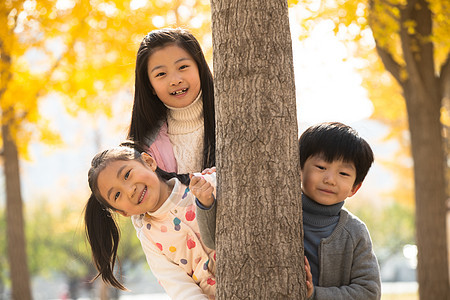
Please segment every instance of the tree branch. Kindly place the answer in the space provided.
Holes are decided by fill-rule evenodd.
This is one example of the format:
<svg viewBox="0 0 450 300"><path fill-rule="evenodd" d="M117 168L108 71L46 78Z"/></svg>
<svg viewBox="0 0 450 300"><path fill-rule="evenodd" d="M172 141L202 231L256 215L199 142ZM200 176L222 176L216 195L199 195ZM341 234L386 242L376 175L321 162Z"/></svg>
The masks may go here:
<svg viewBox="0 0 450 300"><path fill-rule="evenodd" d="M44 79L41 86L37 91L35 95L36 99L42 96L44 88L42 87L46 87L51 78L54 73L59 66L64 57L71 51L75 48L73 47L76 42L78 38L78 34L73 34L71 43L67 47L65 52L61 53L61 55L55 60L53 64L43 77ZM80 19L79 25L74 32L81 33L81 28L86 24L85 19L89 16L90 12L88 12L84 17ZM20 114L16 116L16 119L21 120L25 120L30 111L26 110L21 112Z"/></svg>
<svg viewBox="0 0 450 300"><path fill-rule="evenodd" d="M377 52L381 59L385 67L392 75L397 81L400 85L403 85L403 81L401 78L400 74L401 70L401 66L397 63L389 52L378 45L377 41L375 41L376 43L376 48Z"/></svg>
<svg viewBox="0 0 450 300"><path fill-rule="evenodd" d="M414 57L412 41L411 35L409 34L407 29L403 24L410 19L411 12L412 12L413 7L409 2L407 7L400 9L400 32L399 32L403 54L403 56L409 76L409 79L416 81L414 84L418 86L422 83L417 81L418 78L421 78L420 74L415 57ZM410 1L415 3L417 1Z"/></svg>
<svg viewBox="0 0 450 300"><path fill-rule="evenodd" d="M439 84L441 90L441 94L445 97L450 98L450 53L449 53L445 62L444 63L441 67L440 73Z"/></svg>

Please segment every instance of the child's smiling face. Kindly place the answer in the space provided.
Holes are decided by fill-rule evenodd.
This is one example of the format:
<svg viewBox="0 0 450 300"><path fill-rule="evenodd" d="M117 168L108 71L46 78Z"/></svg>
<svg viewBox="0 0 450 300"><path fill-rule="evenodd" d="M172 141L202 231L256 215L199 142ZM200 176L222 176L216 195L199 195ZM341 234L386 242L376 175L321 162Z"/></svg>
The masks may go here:
<svg viewBox="0 0 450 300"><path fill-rule="evenodd" d="M301 172L302 188L304 194L318 203L324 205L332 205L344 201L345 199L354 195L361 185L354 186L356 175L356 170L354 164L342 161L343 160L335 160L330 163L326 161L323 157L319 155L308 157Z"/></svg>
<svg viewBox="0 0 450 300"><path fill-rule="evenodd" d="M148 74L150 82L156 94L161 101L168 106L178 108L186 107L196 99L200 91L201 87L198 66L192 56L184 49L174 44L170 44L157 50L151 54L148 60Z"/></svg>
<svg viewBox="0 0 450 300"><path fill-rule="evenodd" d="M98 179L98 188L101 196L114 208L120 213L125 216L129 216L156 211L170 195L170 190L166 182L161 181L155 172L156 168L156 163L153 158L146 154L142 155L146 165L137 160L118 160L110 162L99 174Z"/></svg>

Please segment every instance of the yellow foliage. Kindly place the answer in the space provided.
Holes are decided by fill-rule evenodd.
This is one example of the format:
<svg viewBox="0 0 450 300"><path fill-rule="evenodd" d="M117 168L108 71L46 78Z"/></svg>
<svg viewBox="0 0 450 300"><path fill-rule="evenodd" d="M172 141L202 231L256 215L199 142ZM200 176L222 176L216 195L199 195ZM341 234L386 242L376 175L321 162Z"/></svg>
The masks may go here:
<svg viewBox="0 0 450 300"><path fill-rule="evenodd" d="M441 110L441 123L446 126L449 127L450 127L450 112L447 107L442 107Z"/></svg>
<svg viewBox="0 0 450 300"><path fill-rule="evenodd" d="M210 28L210 10L209 1L166 1L150 0L138 8L135 1L110 0L106 2L101 0L53 1L48 0L36 1L7 0L0 3L0 22L7 26L0 26L0 106L2 113L2 122L10 122L12 132L22 157L27 156L27 148L30 141L37 140L59 146L62 142L56 130L52 129L39 110L40 99L50 93L56 93L63 101L69 113L76 115L82 110L93 114L102 113L111 117L111 98L121 89L132 91L136 53L141 39L150 31L159 27L172 27L181 26L189 28L203 45L207 57L212 58L212 50ZM298 1L291 1L292 5Z"/></svg>
<svg viewBox="0 0 450 300"><path fill-rule="evenodd" d="M291 7L297 4L298 4L299 0L288 0L288 6Z"/></svg>

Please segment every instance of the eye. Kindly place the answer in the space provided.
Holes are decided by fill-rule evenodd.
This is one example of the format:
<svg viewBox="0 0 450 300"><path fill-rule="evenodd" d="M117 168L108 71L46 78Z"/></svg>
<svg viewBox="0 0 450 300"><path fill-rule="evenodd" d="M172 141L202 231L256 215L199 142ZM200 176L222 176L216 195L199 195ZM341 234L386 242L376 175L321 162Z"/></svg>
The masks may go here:
<svg viewBox="0 0 450 300"><path fill-rule="evenodd" d="M127 180L130 174L131 170L129 170L129 171L125 173L124 178L126 180Z"/></svg>
<svg viewBox="0 0 450 300"><path fill-rule="evenodd" d="M341 175L346 176L350 176L350 174L344 172L340 172Z"/></svg>
<svg viewBox="0 0 450 300"><path fill-rule="evenodd" d="M120 195L120 192L117 192L114 197L115 202L119 197Z"/></svg>
<svg viewBox="0 0 450 300"><path fill-rule="evenodd" d="M160 77L165 75L167 73L163 72L160 72L156 74L155 77Z"/></svg>
<svg viewBox="0 0 450 300"><path fill-rule="evenodd" d="M317 168L321 170L325 170L325 167L324 167L320 165L316 165Z"/></svg>
<svg viewBox="0 0 450 300"><path fill-rule="evenodd" d="M188 65L183 65L180 67L180 71L181 70L185 69L189 67Z"/></svg>

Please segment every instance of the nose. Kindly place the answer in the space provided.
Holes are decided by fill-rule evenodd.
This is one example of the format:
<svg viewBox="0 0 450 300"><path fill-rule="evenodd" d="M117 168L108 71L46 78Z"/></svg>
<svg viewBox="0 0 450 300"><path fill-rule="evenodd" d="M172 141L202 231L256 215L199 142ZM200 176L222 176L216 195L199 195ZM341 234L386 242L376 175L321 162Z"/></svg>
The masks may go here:
<svg viewBox="0 0 450 300"><path fill-rule="evenodd" d="M170 84L171 86L175 86L180 84L184 80L182 80L181 76L178 75L180 74L174 74L171 79Z"/></svg>
<svg viewBox="0 0 450 300"><path fill-rule="evenodd" d="M336 183L334 174L330 173L332 172L327 172L324 176L323 181L324 183L334 186Z"/></svg>
<svg viewBox="0 0 450 300"><path fill-rule="evenodd" d="M129 184L127 187L127 197L128 195L129 199L133 199L134 196L136 192L136 185L132 184Z"/></svg>

